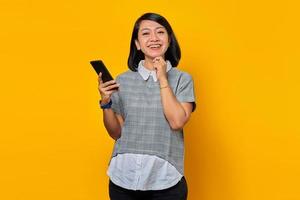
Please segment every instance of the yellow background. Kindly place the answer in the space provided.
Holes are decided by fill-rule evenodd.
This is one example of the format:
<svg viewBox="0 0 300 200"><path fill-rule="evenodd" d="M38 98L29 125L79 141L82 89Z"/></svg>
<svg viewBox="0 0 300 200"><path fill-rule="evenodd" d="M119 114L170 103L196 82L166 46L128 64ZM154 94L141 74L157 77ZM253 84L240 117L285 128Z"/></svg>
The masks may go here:
<svg viewBox="0 0 300 200"><path fill-rule="evenodd" d="M0 64L1 68L0 97L1 120L0 133L0 200L108 200L108 179L106 171L113 143L107 134L102 123L102 113L98 106L97 76L89 64L91 59L103 59L114 76L126 70L126 65L132 28L136 18L145 12L151 11L160 13L169 20L181 45L182 57L179 68L193 75L197 94L197 109L185 129L186 151L185 173L189 186L189 200L300 200L300 167L299 94L298 74L299 60L299 8L293 1L254 0L160 1L150 0L114 1L74 1L0 0Z"/></svg>

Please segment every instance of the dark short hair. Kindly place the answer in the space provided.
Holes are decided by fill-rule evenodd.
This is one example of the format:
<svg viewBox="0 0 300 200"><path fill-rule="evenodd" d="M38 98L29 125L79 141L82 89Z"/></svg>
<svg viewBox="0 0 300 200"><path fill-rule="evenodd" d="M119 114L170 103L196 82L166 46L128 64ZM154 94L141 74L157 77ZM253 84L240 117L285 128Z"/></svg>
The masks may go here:
<svg viewBox="0 0 300 200"><path fill-rule="evenodd" d="M138 65L140 61L144 59L144 55L142 51L137 50L135 43L136 38L137 39L138 35L138 31L140 27L142 20L149 20L157 22L165 28L166 28L169 37L170 43L170 44L165 54L165 59L170 61L173 67L177 66L179 62L181 57L181 53L180 48L174 33L170 25L166 19L162 16L158 14L154 13L146 13L137 19L137 20L134 25L130 45L130 51L128 59L128 67L133 71L137 71Z"/></svg>

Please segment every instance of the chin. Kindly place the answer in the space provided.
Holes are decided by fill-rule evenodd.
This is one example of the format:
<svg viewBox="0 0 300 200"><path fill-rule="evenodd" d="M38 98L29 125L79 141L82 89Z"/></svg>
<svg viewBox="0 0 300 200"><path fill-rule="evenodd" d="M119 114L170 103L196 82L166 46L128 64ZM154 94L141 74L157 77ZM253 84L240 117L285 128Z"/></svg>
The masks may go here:
<svg viewBox="0 0 300 200"><path fill-rule="evenodd" d="M162 53L157 53L155 54L148 54L147 57L151 58L155 59L154 58L162 56L163 58L164 56L164 54Z"/></svg>

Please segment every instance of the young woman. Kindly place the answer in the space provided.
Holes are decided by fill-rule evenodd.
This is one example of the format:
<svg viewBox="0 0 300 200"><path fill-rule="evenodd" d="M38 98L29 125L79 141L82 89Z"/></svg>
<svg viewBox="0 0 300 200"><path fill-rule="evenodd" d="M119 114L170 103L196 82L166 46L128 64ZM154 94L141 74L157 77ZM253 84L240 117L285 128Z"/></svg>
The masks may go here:
<svg viewBox="0 0 300 200"><path fill-rule="evenodd" d="M118 76L115 80L103 83L99 73L99 89L101 96L100 104L103 111L104 124L110 136L116 140L107 173L110 178L109 187L109 193L111 200L146 200L155 199L186 200L188 191L184 173L184 151L183 128L188 121L192 112L195 108L195 101L193 81L190 75L177 69L181 55L180 48L170 24L163 16L153 13L146 13L136 20L133 31L128 62L129 70Z"/></svg>

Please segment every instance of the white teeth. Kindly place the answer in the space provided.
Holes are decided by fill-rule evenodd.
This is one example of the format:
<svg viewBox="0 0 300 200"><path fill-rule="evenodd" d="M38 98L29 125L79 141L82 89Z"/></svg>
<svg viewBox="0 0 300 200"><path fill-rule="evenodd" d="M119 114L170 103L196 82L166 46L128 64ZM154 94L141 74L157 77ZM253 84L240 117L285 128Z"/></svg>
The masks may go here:
<svg viewBox="0 0 300 200"><path fill-rule="evenodd" d="M159 45L151 45L148 47L153 48L158 48L162 45L157 44Z"/></svg>

